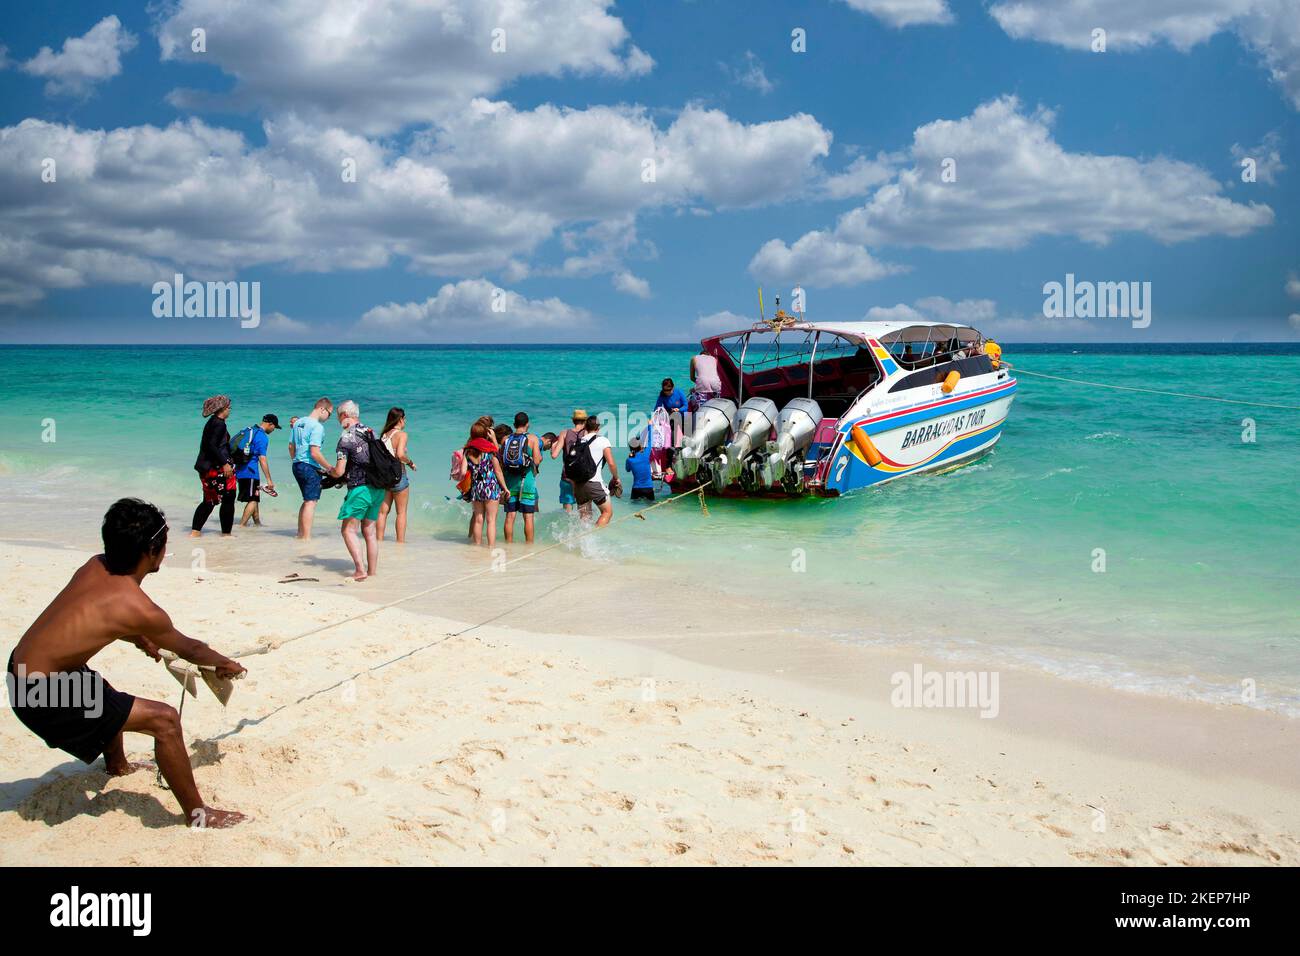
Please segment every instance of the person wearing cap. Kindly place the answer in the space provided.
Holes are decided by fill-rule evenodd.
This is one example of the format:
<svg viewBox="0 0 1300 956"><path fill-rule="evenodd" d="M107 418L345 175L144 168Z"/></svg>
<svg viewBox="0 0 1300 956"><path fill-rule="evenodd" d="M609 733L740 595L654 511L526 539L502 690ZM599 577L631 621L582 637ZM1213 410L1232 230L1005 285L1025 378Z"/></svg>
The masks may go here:
<svg viewBox="0 0 1300 956"><path fill-rule="evenodd" d="M651 470L650 451L643 434L634 434L628 437L629 454L625 463L625 470L633 475L633 483L629 500L636 500L655 501L654 483Z"/></svg>
<svg viewBox="0 0 1300 956"><path fill-rule="evenodd" d="M573 411L571 428L567 428L552 442L550 451L552 459L560 458L571 446L585 436L585 427L588 417L586 409L578 408ZM573 485L562 467L558 500L565 512L571 513L577 503ZM579 505L579 512L582 517L589 517L591 513L591 504Z"/></svg>
<svg viewBox="0 0 1300 956"><path fill-rule="evenodd" d="M277 495L267 459L270 432L281 429L277 415L267 413L259 424L251 426L250 454L246 463L236 470L235 475L237 482L237 500L246 504L240 522L241 527L247 526L251 521L260 527L260 492L263 487L272 498ZM264 473L266 480L264 485L259 479Z"/></svg>

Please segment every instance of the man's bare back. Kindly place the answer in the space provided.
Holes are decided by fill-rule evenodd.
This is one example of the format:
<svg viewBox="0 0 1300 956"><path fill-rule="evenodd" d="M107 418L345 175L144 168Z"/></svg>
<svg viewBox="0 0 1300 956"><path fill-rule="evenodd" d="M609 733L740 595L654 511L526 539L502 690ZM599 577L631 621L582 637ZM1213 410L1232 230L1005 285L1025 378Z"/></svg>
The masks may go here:
<svg viewBox="0 0 1300 956"><path fill-rule="evenodd" d="M160 568L166 552L167 528L162 511L139 499L120 499L106 513L103 529L105 553L88 560L23 635L10 657L9 680L18 692L9 699L17 718L52 747L63 750L88 764L103 754L108 773L122 775L137 768L126 760L122 733L135 732L154 737L157 763L190 824L214 828L234 825L243 815L204 806L198 792L176 709L164 703L124 694L86 666L91 659L114 640L125 640L158 661L163 648L192 663L213 668L219 677L233 677L245 672L242 665L176 630L169 616L144 593L140 582ZM65 676L92 686L94 707L56 697L49 691L61 685Z"/></svg>
<svg viewBox="0 0 1300 956"><path fill-rule="evenodd" d="M44 674L75 669L85 664L101 650L117 639L138 637L161 626L167 615L150 600L133 576L109 574L101 557L97 555L86 562L25 633L14 650L14 663L25 665L28 674Z"/></svg>

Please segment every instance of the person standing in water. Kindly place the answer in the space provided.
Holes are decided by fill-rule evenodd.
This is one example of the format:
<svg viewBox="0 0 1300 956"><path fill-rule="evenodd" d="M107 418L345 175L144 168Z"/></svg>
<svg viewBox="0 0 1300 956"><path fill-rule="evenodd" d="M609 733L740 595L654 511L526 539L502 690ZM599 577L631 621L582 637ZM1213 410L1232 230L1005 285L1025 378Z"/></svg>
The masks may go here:
<svg viewBox="0 0 1300 956"><path fill-rule="evenodd" d="M380 541L384 540L388 514L395 506L397 514L395 525L397 543L405 543L407 523L410 479L405 469L416 470L415 464L407 457L408 437L406 430L406 416L403 408L394 407L389 410L381 437L383 444L401 465L402 475L398 484L390 490L385 491L384 500L380 508L376 535Z"/></svg>
<svg viewBox="0 0 1300 956"><path fill-rule="evenodd" d="M203 496L193 515L191 537L199 537L207 520L214 508L220 506L219 517L222 536L231 536L234 522L236 483L230 445L230 437L226 422L231 412L231 401L226 395L215 395L203 402L202 413L207 420L202 433L199 451L194 467L200 478Z"/></svg>
<svg viewBox="0 0 1300 956"><path fill-rule="evenodd" d="M511 494L505 504L504 534L506 543L512 543L516 514L523 514L525 541L533 544L535 532L535 516L538 510L537 479L542 453L541 439L528 431L530 417L521 410L514 418L514 433L508 436L502 445L500 456L507 488Z"/></svg>
<svg viewBox="0 0 1300 956"><path fill-rule="evenodd" d="M565 454L580 510L584 505L588 508L587 515L593 505L599 510L600 514L596 521L596 527L606 527L612 518L613 510L610 494L621 497L622 490L618 470L613 458L610 441L599 433L600 424L598 416L589 416L586 422L583 437L576 441ZM606 484L603 470L607 466L611 480Z"/></svg>
<svg viewBox="0 0 1300 956"><path fill-rule="evenodd" d="M635 434L628 437L629 454L625 463L625 470L633 475L633 483L630 496L631 501L645 500L653 502L655 498L654 484L651 468L651 450L647 447L645 435Z"/></svg>
<svg viewBox="0 0 1300 956"><path fill-rule="evenodd" d="M238 500L246 503L240 522L241 527L247 526L250 520L260 527L260 494L263 487L272 498L277 495L267 456L270 432L281 428L277 415L267 414L258 425L248 427L248 436L242 431L236 444L247 441L248 459L235 473L238 489ZM267 479L264 486L259 479L263 473Z"/></svg>
<svg viewBox="0 0 1300 956"><path fill-rule="evenodd" d="M217 677L232 678L245 673L245 667L175 629L170 617L141 590L144 577L159 570L166 553L168 527L162 511L139 499L124 498L111 505L100 528L105 552L89 559L26 631L9 657L7 682L11 707L20 721L53 749L61 749L89 765L102 753L108 774L122 777L146 766L127 761L123 737L125 731L154 737L156 764L191 827L230 827L245 819L241 813L207 807L198 792L177 711L168 704L120 692L87 666L90 659L117 640L132 644L156 661L165 649L194 664L214 667Z"/></svg>
<svg viewBox="0 0 1300 956"><path fill-rule="evenodd" d="M486 438L476 437L470 440L464 449L471 480L472 515L470 529L470 536L476 546L483 542L485 524L488 548L495 547L496 523L499 501L502 496L509 497L510 493L496 453L498 447Z"/></svg>
<svg viewBox="0 0 1300 956"><path fill-rule="evenodd" d="M329 472L333 467L321 451L324 433L323 423L333 415L333 403L327 398L321 397L308 415L294 419L291 423L291 434L288 448L292 462L292 472L299 487L303 500L298 516L297 539L310 540L316 505L321 495L321 481L323 474Z"/></svg>
<svg viewBox="0 0 1300 956"><path fill-rule="evenodd" d="M572 427L564 429L551 444L550 452L552 459L560 458L576 442L582 439L588 415L584 409L574 409L572 417ZM571 513L577 502L574 492L574 487L567 474L567 468L562 465L558 500L566 513ZM578 507L581 517L589 516L591 511L590 505Z"/></svg>

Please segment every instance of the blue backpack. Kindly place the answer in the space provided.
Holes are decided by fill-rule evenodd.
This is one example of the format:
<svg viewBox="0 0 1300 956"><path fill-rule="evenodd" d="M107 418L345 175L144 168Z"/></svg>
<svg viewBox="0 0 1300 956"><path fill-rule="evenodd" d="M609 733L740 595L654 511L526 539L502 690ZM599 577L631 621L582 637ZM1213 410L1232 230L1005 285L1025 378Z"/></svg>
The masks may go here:
<svg viewBox="0 0 1300 956"><path fill-rule="evenodd" d="M509 475L517 477L523 475L534 465L529 452L529 434L514 433L506 438L501 450L501 461L505 472Z"/></svg>
<svg viewBox="0 0 1300 956"><path fill-rule="evenodd" d="M231 449L231 460L236 468L243 468L253 459L252 446L256 425L250 425L239 433L236 440Z"/></svg>

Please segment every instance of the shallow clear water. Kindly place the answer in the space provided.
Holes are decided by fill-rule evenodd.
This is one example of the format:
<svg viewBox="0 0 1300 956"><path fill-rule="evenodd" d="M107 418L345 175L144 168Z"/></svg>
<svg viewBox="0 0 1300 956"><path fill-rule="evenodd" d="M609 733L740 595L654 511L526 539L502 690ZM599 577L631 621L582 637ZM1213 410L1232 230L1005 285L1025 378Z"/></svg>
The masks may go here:
<svg viewBox="0 0 1300 956"><path fill-rule="evenodd" d="M810 629L844 641L918 644L935 654L1019 662L1120 687L1238 700L1243 679L1256 682L1260 707L1300 712L1300 617L1297 613L1300 413L1082 387L1024 375L1002 440L991 455L952 472L907 478L835 501L709 501L709 517L689 498L587 541L578 560L676 568L686 587L752 596L756 623L770 601L806 610ZM685 379L688 347L328 348L9 348L0 385L0 509L6 536L85 541L109 502L126 493L151 498L167 509L174 529L184 527L198 495L193 465L203 397L221 391L233 397L232 432L270 411L287 420L307 412L319 395L358 400L364 421L379 427L390 403L406 408L418 472L413 479L411 537L462 541L466 506L448 499L447 460L479 413L507 421L521 408L531 413L534 431L562 430L571 409L647 411L665 373ZM1007 358L1026 369L1088 380L1300 406L1300 348L1293 346L1040 346L1008 349ZM298 502L280 432L273 437L271 467L285 494L266 508L280 526L290 525ZM570 525L554 505L558 462L542 473L541 540L557 537ZM325 431L328 456L339 429L333 422ZM56 441L41 440L52 418ZM320 520L333 516L328 496Z"/></svg>

